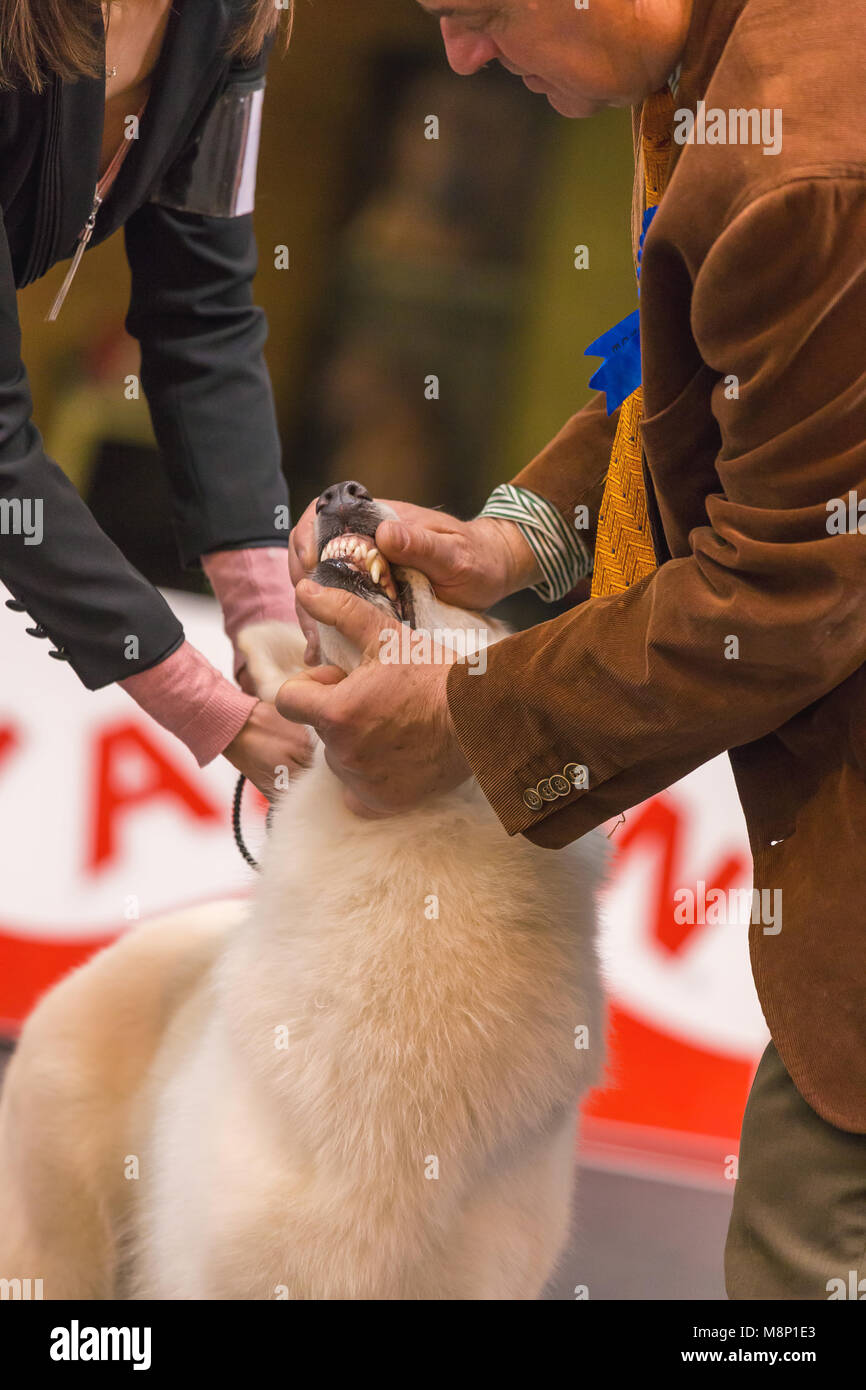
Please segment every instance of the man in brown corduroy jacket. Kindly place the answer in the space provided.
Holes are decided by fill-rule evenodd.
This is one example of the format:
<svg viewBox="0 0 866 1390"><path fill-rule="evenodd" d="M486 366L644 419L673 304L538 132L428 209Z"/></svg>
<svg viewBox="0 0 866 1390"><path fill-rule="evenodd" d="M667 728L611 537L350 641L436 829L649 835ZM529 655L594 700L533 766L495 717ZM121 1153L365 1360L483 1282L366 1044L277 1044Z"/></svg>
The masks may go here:
<svg viewBox="0 0 866 1390"><path fill-rule="evenodd" d="M426 793L474 774L506 830L556 850L728 749L749 829L756 889L782 890L782 931L753 924L750 944L758 992L773 1039L759 1067L745 1117L727 1264L728 1291L733 1298L827 1298L866 1284L866 384L864 377L866 186L862 108L866 15L859 0L808 0L794 8L778 0L595 0L583 11L570 0L423 2L439 18L450 62L462 74L498 59L566 116L585 117L607 105L633 106L637 163L632 223L636 257L641 230L639 389L609 416L599 395L470 523L405 506L376 535L389 559L426 570L443 598L479 608L527 584L556 599L596 566L592 597L560 617L513 636L489 651L486 677L470 680L466 664L397 667L377 662L379 618L357 597L303 582L298 595L310 615L344 630L369 658L344 681L325 674L286 686L278 704L285 715L317 726L354 810L396 812ZM296 578L312 568L309 518L303 519L290 548ZM583 778L562 779L575 763L588 769Z"/></svg>

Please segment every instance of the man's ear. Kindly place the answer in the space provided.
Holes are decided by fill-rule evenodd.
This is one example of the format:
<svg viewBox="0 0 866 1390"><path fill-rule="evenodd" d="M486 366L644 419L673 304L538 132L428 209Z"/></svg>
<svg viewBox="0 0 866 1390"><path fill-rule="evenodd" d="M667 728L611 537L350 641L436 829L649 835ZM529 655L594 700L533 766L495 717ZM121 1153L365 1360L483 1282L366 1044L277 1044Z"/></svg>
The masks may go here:
<svg viewBox="0 0 866 1390"><path fill-rule="evenodd" d="M246 626L238 634L236 640L237 648L245 657L247 670L259 698L272 702L279 688L287 678L306 669L303 658L306 645L306 640L299 626L276 621L267 621Z"/></svg>

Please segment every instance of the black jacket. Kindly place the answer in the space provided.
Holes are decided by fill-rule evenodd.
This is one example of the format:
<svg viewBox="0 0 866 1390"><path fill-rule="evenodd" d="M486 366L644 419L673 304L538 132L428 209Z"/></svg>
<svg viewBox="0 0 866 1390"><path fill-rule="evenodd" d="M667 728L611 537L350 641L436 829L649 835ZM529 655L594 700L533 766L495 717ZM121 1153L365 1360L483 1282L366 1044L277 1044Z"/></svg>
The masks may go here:
<svg viewBox="0 0 866 1390"><path fill-rule="evenodd" d="M182 182L218 104L264 84L268 50L250 67L224 56L225 38L244 0L175 0L139 132L96 219L91 246L123 226L133 285L126 325L142 346L141 380L173 490L175 532L185 564L214 549L286 543L286 493L271 389L262 353L266 332L265 314L253 305L251 283L257 265L252 216L209 216L150 201ZM91 209L98 173L104 99L104 80L54 81L39 96L24 88L0 96L0 580L53 641L87 687L94 689L153 666L182 643L183 629L162 598L106 537L57 464L47 457L31 416L31 397L21 357L16 288L39 278L56 262L70 257ZM17 508L42 500L43 540L34 545L15 532ZM76 282L61 312L74 315ZM138 660L129 660L130 635L138 637Z"/></svg>

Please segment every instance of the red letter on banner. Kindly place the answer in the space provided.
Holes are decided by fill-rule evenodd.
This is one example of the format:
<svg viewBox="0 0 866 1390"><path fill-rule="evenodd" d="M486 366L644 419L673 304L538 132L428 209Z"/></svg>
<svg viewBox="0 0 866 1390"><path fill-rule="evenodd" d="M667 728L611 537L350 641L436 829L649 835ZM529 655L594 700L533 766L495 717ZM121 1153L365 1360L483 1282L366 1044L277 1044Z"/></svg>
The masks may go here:
<svg viewBox="0 0 866 1390"><path fill-rule="evenodd" d="M696 924L678 924L674 917L675 894L680 868L684 827L682 812L656 796L644 806L640 814L632 816L619 841L619 852L625 855L633 846L647 844L653 846L657 864L654 939L672 955L679 953L687 944L695 931L704 929ZM706 877L707 889L720 889L725 892L738 882L748 882L750 864L742 854L734 853L726 856Z"/></svg>
<svg viewBox="0 0 866 1390"><path fill-rule="evenodd" d="M10 754L18 744L19 740L15 727L11 725L0 726L0 761Z"/></svg>
<svg viewBox="0 0 866 1390"><path fill-rule="evenodd" d="M117 819L134 809L160 798L170 798L197 820L219 820L219 812L152 741L138 724L131 722L113 726L98 737L96 750L94 794L95 804L87 868L96 871L115 855ZM124 763L128 766L131 758L143 773L134 787L128 786L119 774Z"/></svg>

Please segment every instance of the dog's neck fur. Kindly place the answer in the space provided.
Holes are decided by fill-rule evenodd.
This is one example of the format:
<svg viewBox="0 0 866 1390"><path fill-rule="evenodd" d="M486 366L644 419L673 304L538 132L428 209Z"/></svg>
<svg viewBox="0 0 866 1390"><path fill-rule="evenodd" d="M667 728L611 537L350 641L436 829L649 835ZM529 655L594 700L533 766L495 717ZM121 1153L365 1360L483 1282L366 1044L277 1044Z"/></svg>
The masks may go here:
<svg viewBox="0 0 866 1390"><path fill-rule="evenodd" d="M219 971L217 987L229 1065L253 1077L263 1116L306 1183L328 1192L322 1241L333 1241L335 1225L348 1263L370 1270L371 1287L389 1287L409 1258L422 1270L465 1193L518 1145L531 1152L600 1072L603 1031L595 954L593 899L603 865L605 841L593 835L554 855L505 832L473 779L398 816L368 820L351 815L319 744L311 767L291 781L275 812L248 918L234 934ZM250 648L253 676L280 684L293 651L299 664L304 641L284 628ZM418 605L425 628L481 628L485 621L424 599ZM325 658L349 663L329 632L323 632ZM448 1164L449 1183L427 1181L426 1164ZM575 1029L587 1027L591 1048L577 1050Z"/></svg>
<svg viewBox="0 0 866 1390"><path fill-rule="evenodd" d="M421 1262L454 1216L454 1203L519 1144L533 1147L574 1104L578 1092L597 1078L604 1035L597 989L592 902L601 864L601 849L594 836L555 857L521 839L510 841L473 780L400 816L368 821L351 815L319 747L313 766L292 784L275 813L250 914L231 942L218 985L235 1063L255 1075L269 1121L314 1181L326 1185L348 1249L376 1232L375 1267L381 1280L412 1239ZM430 1158L449 1165L453 1182L438 1184L424 1179ZM592 1049L576 1051L575 1029L588 1027Z"/></svg>

